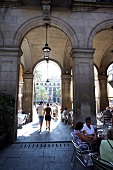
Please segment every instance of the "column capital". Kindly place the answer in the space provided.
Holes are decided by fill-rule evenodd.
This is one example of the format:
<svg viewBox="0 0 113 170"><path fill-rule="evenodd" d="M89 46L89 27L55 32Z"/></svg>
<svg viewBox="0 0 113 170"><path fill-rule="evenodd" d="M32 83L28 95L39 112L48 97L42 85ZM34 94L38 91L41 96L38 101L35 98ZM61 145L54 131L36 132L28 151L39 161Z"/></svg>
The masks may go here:
<svg viewBox="0 0 113 170"><path fill-rule="evenodd" d="M69 75L61 75L61 78L64 79L69 79L73 76Z"/></svg>
<svg viewBox="0 0 113 170"><path fill-rule="evenodd" d="M0 47L0 56L9 56L13 57L14 56L15 58L15 55L19 55L17 56L21 57L23 53L21 49L17 47Z"/></svg>
<svg viewBox="0 0 113 170"><path fill-rule="evenodd" d="M73 58L84 58L84 56L85 55L92 54L94 54L95 50L96 49L90 48L72 48L71 53L70 51L70 56ZM85 56L86 59L86 57L89 58L89 56ZM90 55L90 58L93 58L93 56L91 57ZM77 54L77 55L76 56L76 54ZM81 54L82 54L82 55L81 56ZM79 56L78 57L78 55L79 55ZM84 54L84 55L83 55L83 54Z"/></svg>
<svg viewBox="0 0 113 170"><path fill-rule="evenodd" d="M109 75L103 74L99 74L98 77L99 80L107 80L108 76Z"/></svg>
<svg viewBox="0 0 113 170"><path fill-rule="evenodd" d="M24 73L23 75L23 79L33 79L33 74L31 73Z"/></svg>

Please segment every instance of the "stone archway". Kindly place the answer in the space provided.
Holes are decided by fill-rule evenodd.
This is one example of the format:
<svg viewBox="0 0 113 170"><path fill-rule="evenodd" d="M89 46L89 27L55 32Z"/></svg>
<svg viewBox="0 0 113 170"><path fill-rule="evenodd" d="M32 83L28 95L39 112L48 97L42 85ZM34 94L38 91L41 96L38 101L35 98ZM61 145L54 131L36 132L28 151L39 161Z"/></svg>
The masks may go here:
<svg viewBox="0 0 113 170"><path fill-rule="evenodd" d="M28 32L37 27L44 26L44 22L43 22L42 18L38 17L39 18L34 18L24 23L17 31L14 38L14 45L16 46L20 46L23 39ZM51 26L55 27L64 32L69 38L72 44L72 46L77 48L79 45L77 36L75 32L70 25L65 22L61 20L58 19L60 18L56 18L52 17L51 20Z"/></svg>
<svg viewBox="0 0 113 170"><path fill-rule="evenodd" d="M99 88L100 90L100 111L103 111L108 105L107 85L107 68L109 64L109 63L113 61L113 58L111 52L113 48L112 35L112 30L113 20L109 19L111 20L104 21L95 26L93 30L92 30L88 39L87 45L88 47L92 47L92 45L95 49L94 58L94 63L97 65L98 69Z"/></svg>
<svg viewBox="0 0 113 170"><path fill-rule="evenodd" d="M105 29L109 28L113 26L113 19L109 19L111 20L104 21L95 26L90 33L89 36L87 43L87 47L92 48L92 44L93 44L94 37L96 34L97 33L102 30Z"/></svg>
<svg viewBox="0 0 113 170"><path fill-rule="evenodd" d="M15 36L14 41L14 45L18 45L19 46L21 45L23 40L24 40L24 37L28 36L29 33L33 31L31 30L41 29L42 26L44 30L44 24L41 18L35 18L31 20L22 25L18 30ZM24 92L24 103L28 103L24 105L23 104L25 112L28 113L32 112L32 102L33 104L32 99L30 99L30 104L28 99L30 98L32 98L32 94L29 92L32 91L33 79L33 69L37 62L41 61L43 56L42 55L38 58L34 61L31 66L31 69L25 72L24 75L24 81L25 91L29 91L28 92L27 96ZM78 40L76 35L74 31L67 23L56 18L51 18L51 27L60 31L66 36L64 37L69 37L67 38L70 42L69 43L71 48L74 47L78 47ZM67 73L67 69L62 70L63 75L62 79L64 84L65 89L68 84L68 87L71 79L70 71L68 67L68 75ZM66 65L65 64L66 62L63 62L56 60L56 58L52 56L50 59L60 64L62 68ZM62 59L63 61L64 59L69 57L69 53L68 52L68 57L64 55L65 56L61 57ZM65 96L66 100L67 101L69 99L67 95L66 98ZM70 80L65 84L66 79ZM28 109L28 105L29 107L30 105L31 109ZM69 66L69 61L68 63L67 61L68 65L66 66ZM27 59L29 56L30 55L27 55ZM29 84L28 88L27 90L27 86ZM68 91L69 93L70 88L67 89L69 89ZM66 104L68 102L63 102ZM67 106L63 106L64 108ZM67 94L69 94L68 92ZM63 43L62 44L63 46ZM66 74L66 77L65 75Z"/></svg>

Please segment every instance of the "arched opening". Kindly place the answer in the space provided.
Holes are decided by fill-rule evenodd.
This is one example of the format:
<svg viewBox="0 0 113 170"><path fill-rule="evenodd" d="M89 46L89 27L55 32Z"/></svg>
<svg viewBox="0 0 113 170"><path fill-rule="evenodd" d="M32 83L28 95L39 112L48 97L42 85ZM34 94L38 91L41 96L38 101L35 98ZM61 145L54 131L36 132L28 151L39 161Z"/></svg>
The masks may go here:
<svg viewBox="0 0 113 170"><path fill-rule="evenodd" d="M54 61L49 60L49 62L43 61L37 64L34 69L33 74L33 103L35 108L33 114L35 114L36 109L37 105L42 101L45 106L47 104L45 103L49 103L51 106L51 107L55 105L55 103L59 103L58 104L61 108L61 100L62 102L61 95L61 70L57 63L53 62ZM35 119L35 115L34 116L34 121Z"/></svg>
<svg viewBox="0 0 113 170"><path fill-rule="evenodd" d="M113 64L112 64L108 67L107 71L108 79L108 81L107 87L108 93L109 107L112 107L113 109Z"/></svg>
<svg viewBox="0 0 113 170"><path fill-rule="evenodd" d="M96 109L96 113L99 113L100 111L100 98L99 87L98 74L97 68L94 66L94 71L95 85L95 95Z"/></svg>
<svg viewBox="0 0 113 170"><path fill-rule="evenodd" d="M100 112L104 111L105 109L109 104L110 96L112 100L112 98L110 93L111 89L108 78L108 73L107 69L111 62L112 64L113 60L113 57L112 52L113 46L113 42L112 38L113 34L113 29L112 29L110 21L108 22L110 23L106 22L108 23L98 25L97 28L94 29L92 33L92 34L96 33L95 34L93 41L93 48L95 49L94 58L94 62L98 71L97 79L98 85L95 84L95 87L96 93L95 91L96 101L96 109L97 113ZM96 89L97 85L99 90L99 91ZM97 96L100 97L97 100ZM92 39L90 36L90 40ZM97 93L97 91L98 91L98 96ZM97 107L98 104L98 109ZM101 28L100 26L101 25Z"/></svg>
<svg viewBox="0 0 113 170"><path fill-rule="evenodd" d="M34 106L36 111L36 106L40 100L44 100L45 103L48 102L51 104L57 102L60 106L62 103L61 86L61 75L72 76L70 75L71 73L70 69L71 67L71 63L70 52L72 48L72 45L70 40L66 33L62 30L56 27L52 27L52 26L48 28L48 43L51 50L49 57L48 69L48 73L47 70L47 65L46 61L44 61L43 51L42 49L44 46L46 38L46 31L44 26L40 25L39 27L35 27L26 34L25 35L21 44L21 48L23 52L23 54L21 58L21 62L24 67L23 74L23 82L22 107L21 111L22 110L24 114L30 115L30 122L33 121L34 117L33 113L34 111ZM45 97L39 97L39 93L37 93L41 91L36 89L38 88L42 88L43 85L43 91L45 87L46 93ZM43 77L45 74L45 79L38 81L38 79L36 75L41 72L43 72ZM63 110L66 106L65 101ZM49 82L45 83L48 78ZM42 71L40 70L42 67ZM58 76L59 78L56 77ZM41 85L40 87L38 86ZM67 101L67 96L66 99Z"/></svg>

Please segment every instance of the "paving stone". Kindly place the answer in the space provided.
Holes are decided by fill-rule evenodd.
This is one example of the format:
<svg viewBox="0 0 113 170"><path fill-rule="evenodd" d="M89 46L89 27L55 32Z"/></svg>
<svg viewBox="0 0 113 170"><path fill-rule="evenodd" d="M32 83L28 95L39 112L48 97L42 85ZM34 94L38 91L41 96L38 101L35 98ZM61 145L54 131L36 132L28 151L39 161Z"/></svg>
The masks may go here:
<svg viewBox="0 0 113 170"><path fill-rule="evenodd" d="M39 163L37 164L31 164L24 166L26 165L19 165L18 167L18 165L13 169L16 170L43 170L44 165Z"/></svg>
<svg viewBox="0 0 113 170"><path fill-rule="evenodd" d="M21 157L22 153L22 151L17 151L19 152L13 151L12 153L12 150L8 150L10 151L6 151L0 156L5 157L10 157L14 158Z"/></svg>
<svg viewBox="0 0 113 170"><path fill-rule="evenodd" d="M44 152L44 156L50 156L48 155L54 156L58 156L56 155L61 156L65 156L65 151L57 151L56 153L56 150L52 150L50 151L51 150L47 150L45 151Z"/></svg>
<svg viewBox="0 0 113 170"><path fill-rule="evenodd" d="M53 163L51 164L47 165L49 164L44 164L44 170L72 170L71 167L70 163Z"/></svg>
<svg viewBox="0 0 113 170"><path fill-rule="evenodd" d="M1 158L0 156L0 165L2 165L6 160L6 158Z"/></svg>
<svg viewBox="0 0 113 170"><path fill-rule="evenodd" d="M55 161L58 162L69 162L70 164L71 160L71 157L65 156L63 157L62 155L58 155L56 156L55 157Z"/></svg>
<svg viewBox="0 0 113 170"><path fill-rule="evenodd" d="M9 166L5 165L1 165L3 166L0 166L0 170L14 170L14 165L7 165Z"/></svg>
<svg viewBox="0 0 113 170"><path fill-rule="evenodd" d="M47 156L49 157L45 156L43 157L37 157L39 158L35 157L31 158L30 163L31 164L36 164L41 162L46 163L51 163L55 161L55 157L53 156Z"/></svg>
<svg viewBox="0 0 113 170"><path fill-rule="evenodd" d="M33 151L27 151L29 152L24 151L21 156L22 157L30 157L28 158L32 157L36 157L43 156L44 155L43 151L44 152L43 150L38 151L40 150L35 151L37 150Z"/></svg>
<svg viewBox="0 0 113 170"><path fill-rule="evenodd" d="M7 164L8 166L11 165L22 165L20 164L25 165L29 164L30 160L30 158L25 158L21 157L23 158L8 158L4 164ZM13 153L12 152L12 154L13 154Z"/></svg>

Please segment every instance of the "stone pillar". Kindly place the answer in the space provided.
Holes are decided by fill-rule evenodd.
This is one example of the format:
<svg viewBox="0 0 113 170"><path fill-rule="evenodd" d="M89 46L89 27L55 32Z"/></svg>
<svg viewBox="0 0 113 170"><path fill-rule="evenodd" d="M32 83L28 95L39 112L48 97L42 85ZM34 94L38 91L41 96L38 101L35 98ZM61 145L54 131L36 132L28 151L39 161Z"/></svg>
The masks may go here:
<svg viewBox="0 0 113 170"><path fill-rule="evenodd" d="M32 103L33 97L33 74L28 74L30 73L26 74L28 73L24 74L23 75L23 83L24 81L23 88L23 112L27 114L31 113L30 114L30 121L32 121L32 109L33 101Z"/></svg>
<svg viewBox="0 0 113 170"><path fill-rule="evenodd" d="M22 54L21 50L18 48L8 48L6 47L2 48L1 46L0 51L0 90L2 90L9 94L13 96L15 100L15 108L13 120L13 129L11 133L10 134L10 142L14 142L15 138L16 140L17 132L17 117L18 101L18 93L19 79L19 75L20 61L20 57Z"/></svg>
<svg viewBox="0 0 113 170"><path fill-rule="evenodd" d="M108 98L107 89L107 75L98 75L99 82L100 88L100 111L104 111L105 110L107 106L109 106Z"/></svg>
<svg viewBox="0 0 113 170"><path fill-rule="evenodd" d="M71 95L71 76L69 75L62 75L62 82L61 86L62 90L62 106L61 106L63 110L67 107L68 111L71 111L72 110Z"/></svg>
<svg viewBox="0 0 113 170"><path fill-rule="evenodd" d="M75 49L77 48L73 49L71 54L72 58L72 62L73 80L73 118L74 118L73 122L74 124L78 121L80 121L85 122L85 118L90 116L92 120L92 123L95 124L96 122L96 112L95 101L95 97L94 78L94 71L93 56L94 50L92 49Z"/></svg>

